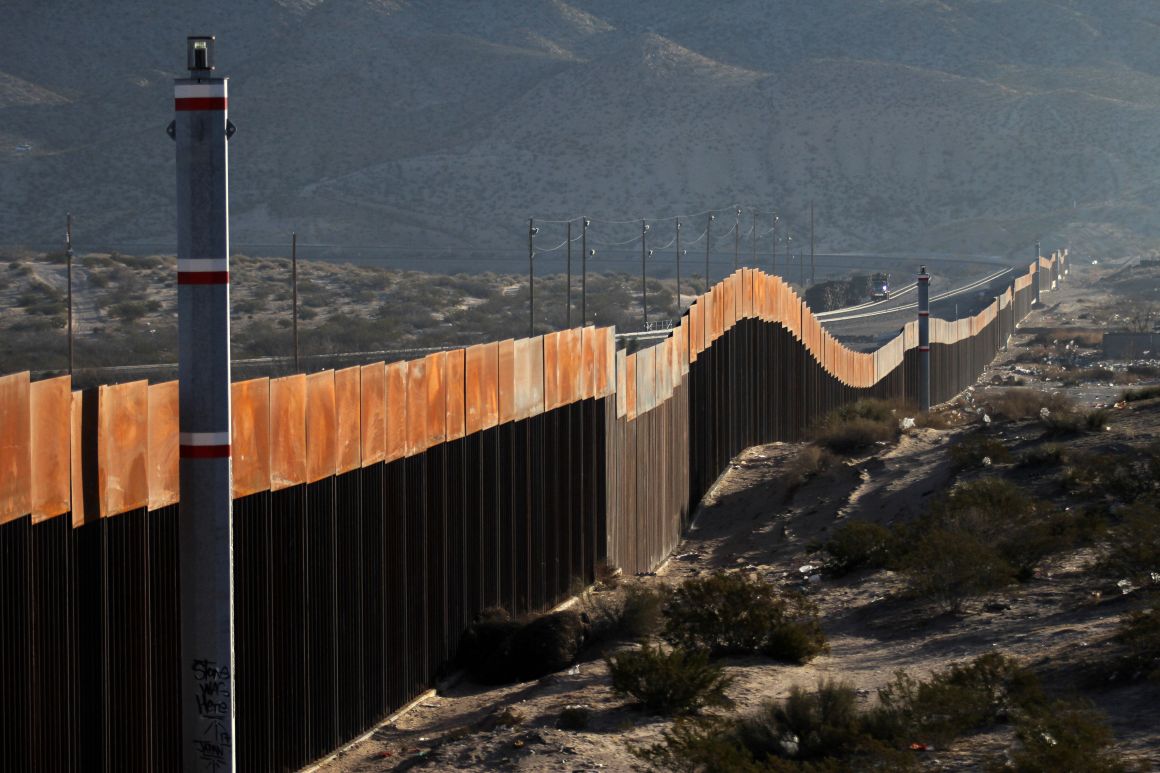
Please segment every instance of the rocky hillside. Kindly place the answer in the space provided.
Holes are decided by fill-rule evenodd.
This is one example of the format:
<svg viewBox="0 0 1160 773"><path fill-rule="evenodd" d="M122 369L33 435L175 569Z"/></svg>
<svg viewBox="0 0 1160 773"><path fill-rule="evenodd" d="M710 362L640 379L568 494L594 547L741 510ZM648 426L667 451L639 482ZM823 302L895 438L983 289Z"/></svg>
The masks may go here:
<svg viewBox="0 0 1160 773"><path fill-rule="evenodd" d="M631 229L600 221L693 212L734 204L782 212L799 235L808 227L808 201L816 200L819 243L828 249L927 250L988 254L1022 250L1040 234L1048 248L1068 244L1077 252L1126 253L1160 249L1154 214L1160 142L1160 9L1142 0L853 0L627 3L610 0L546 0L517 4L387 0L271 0L242 4L212 0L161 14L132 0L68 6L12 0L0 38L0 242L48 247L60 239L64 211L75 212L78 233L91 248L170 248L174 239L173 148L166 136L172 78L181 75L185 34L216 33L219 70L231 78L233 240L239 245L284 244L291 229L314 245L372 246L373 257L474 260L486 268L519 270L528 217L592 216L604 244L632 238Z"/></svg>

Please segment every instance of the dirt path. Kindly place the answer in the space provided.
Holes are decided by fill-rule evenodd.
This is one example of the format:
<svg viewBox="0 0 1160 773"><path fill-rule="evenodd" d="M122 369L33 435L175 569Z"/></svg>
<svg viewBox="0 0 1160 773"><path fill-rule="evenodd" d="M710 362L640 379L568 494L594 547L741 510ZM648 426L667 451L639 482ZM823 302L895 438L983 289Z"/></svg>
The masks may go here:
<svg viewBox="0 0 1160 773"><path fill-rule="evenodd" d="M897 444L838 464L789 495L783 477L786 465L801 451L798 444L775 443L752 448L737 457L703 502L691 531L655 576L628 581L672 585L701 572L735 568L810 593L821 611L831 651L805 666L788 666L755 657L725 660L736 679L729 693L742 713L766 700L785 697L793 685L813 686L820 678L838 678L852 683L865 702L901 668L916 676L991 651L1003 652L1051 676L1056 685L1071 686L1084 664L1107 655L1113 630L1131 598L1094 588L1085 567L1092 556L1083 550L1046 564L1032 581L971 602L965 616L938 615L898 597L902 579L887 571L857 573L837 580L814 578L815 548L842 519L857 518L885 523L918 515L932 498L943 497L956 478L945 450L964 429L920 429L907 432ZM594 652L571 671L503 688L484 688L465 682L429 699L325 764L326 771L438 770L621 771L645 769L628 748L657 742L671 721L641 714L611 692L604 662ZM1107 714L1122 751L1160 766L1156 729L1160 718L1155 684L1084 691ZM923 754L924 768L973 771L1010 744L1010 730L1004 729L960 740L953 748ZM1029 325L1063 325L1091 295L1075 282L1060 297L1050 316L1036 312ZM1150 437L1160 425L1160 406L1117 417L1115 431L1134 438ZM556 720L566 706L581 704L593 709L587 731L556 730ZM1001 357L981 381L1009 373L1014 350ZM1018 443L1020 429L1013 428L1010 440Z"/></svg>

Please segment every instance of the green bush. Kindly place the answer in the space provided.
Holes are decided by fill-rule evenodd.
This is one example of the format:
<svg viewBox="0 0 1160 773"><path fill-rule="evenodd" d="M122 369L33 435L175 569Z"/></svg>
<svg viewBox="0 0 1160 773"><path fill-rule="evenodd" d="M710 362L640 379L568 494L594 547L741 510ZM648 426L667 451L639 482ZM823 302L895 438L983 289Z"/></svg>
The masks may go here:
<svg viewBox="0 0 1160 773"><path fill-rule="evenodd" d="M1046 443L1027 450L1018 458L1018 466L1023 467L1052 467L1062 465L1066 457L1066 452L1063 446L1055 443Z"/></svg>
<svg viewBox="0 0 1160 773"><path fill-rule="evenodd" d="M992 770L1014 770L1018 773L1119 773L1129 769L1113 750L1113 736L1099 712L1088 704L1058 701L1023 719L1016 724L1016 736L1019 743L1011 755L1010 765L1004 760L994 762Z"/></svg>
<svg viewBox="0 0 1160 773"><path fill-rule="evenodd" d="M638 650L621 652L606 658L611 677L613 690L620 695L629 695L636 699L645 710L666 715L676 715L694 713L705 707L721 707L733 705L725 691L733 681L720 666L711 663L707 652L676 649L666 652L659 648L646 645Z"/></svg>
<svg viewBox="0 0 1160 773"><path fill-rule="evenodd" d="M1126 646L1129 651L1123 666L1134 676L1144 676L1151 679L1160 678L1160 610L1155 605L1148 609L1133 611L1122 619L1116 634L1116 640Z"/></svg>
<svg viewBox="0 0 1160 773"><path fill-rule="evenodd" d="M761 653L770 657L801 663L825 651L828 646L818 620L817 609L806 597L796 593L778 594L772 585L735 573L707 575L690 579L674 590L664 608L665 622L662 636L674 646L691 650L702 650L714 655L752 653Z"/></svg>
<svg viewBox="0 0 1160 773"><path fill-rule="evenodd" d="M928 681L920 681L901 671L896 672L893 682L878 690L879 704L867 714L866 722L868 732L878 739L896 744L903 744L917 740L942 746L966 732L1008 722L1041 706L1045 701L1038 680L1033 673L1002 654L988 653L966 664L955 664L945 670L933 672Z"/></svg>
<svg viewBox="0 0 1160 773"><path fill-rule="evenodd" d="M949 452L951 460L955 467L961 469L982 467L988 464L1003 464L1011 461L1011 455L1009 450L1000 439L984 433L973 433L966 436L952 446Z"/></svg>
<svg viewBox="0 0 1160 773"><path fill-rule="evenodd" d="M893 535L889 529L877 523L861 520L849 520L836 529L822 548L831 556L825 568L833 574L840 576L859 569L868 568L880 568L886 564Z"/></svg>
<svg viewBox="0 0 1160 773"><path fill-rule="evenodd" d="M1006 586L1015 580L1016 572L1014 567L1004 559L993 543L966 530L935 527L919 531L900 558L900 567L907 577L909 590L915 597L934 603L946 612L961 613L966 601L975 596Z"/></svg>
<svg viewBox="0 0 1160 773"><path fill-rule="evenodd" d="M1120 400L1126 402L1131 402L1156 398L1160 396L1160 385L1153 385L1127 390L1121 394Z"/></svg>
<svg viewBox="0 0 1160 773"><path fill-rule="evenodd" d="M661 592L638 583L625 585L623 591L615 592L611 591L589 596L585 604L593 623L593 635L597 640L646 641L659 630L663 621L664 598Z"/></svg>
<svg viewBox="0 0 1160 773"><path fill-rule="evenodd" d="M1142 585L1152 583L1152 573L1160 571L1160 509L1150 503L1138 502L1119 514L1121 521L1111 529L1107 537L1107 548L1097 567L1107 575L1119 578L1129 578Z"/></svg>

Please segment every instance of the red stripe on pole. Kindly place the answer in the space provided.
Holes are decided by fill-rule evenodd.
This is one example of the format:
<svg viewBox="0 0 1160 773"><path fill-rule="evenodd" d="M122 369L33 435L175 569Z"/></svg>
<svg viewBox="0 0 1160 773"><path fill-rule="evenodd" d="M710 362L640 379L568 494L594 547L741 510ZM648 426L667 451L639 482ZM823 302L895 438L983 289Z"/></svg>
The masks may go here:
<svg viewBox="0 0 1160 773"><path fill-rule="evenodd" d="M178 273L178 285L192 285L229 284L229 271L183 271Z"/></svg>
<svg viewBox="0 0 1160 773"><path fill-rule="evenodd" d="M920 346L918 348L920 352L928 352L930 351L930 347L928 346Z"/></svg>
<svg viewBox="0 0 1160 773"><path fill-rule="evenodd" d="M179 450L181 458L228 458L231 454L231 447L229 444L219 445L191 445L181 444Z"/></svg>
<svg viewBox="0 0 1160 773"><path fill-rule="evenodd" d="M920 317L927 317L929 316L929 312L927 311L920 311L918 313Z"/></svg>
<svg viewBox="0 0 1160 773"><path fill-rule="evenodd" d="M188 97L184 98L175 98L175 111L214 111L218 110L223 111L227 109L227 98L223 97Z"/></svg>

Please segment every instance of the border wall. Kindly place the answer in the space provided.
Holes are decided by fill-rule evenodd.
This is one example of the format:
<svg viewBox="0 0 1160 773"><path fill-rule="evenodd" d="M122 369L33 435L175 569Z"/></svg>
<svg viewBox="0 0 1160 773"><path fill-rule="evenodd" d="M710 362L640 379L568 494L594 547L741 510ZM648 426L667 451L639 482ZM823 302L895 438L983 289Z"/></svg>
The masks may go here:
<svg viewBox="0 0 1160 773"><path fill-rule="evenodd" d="M756 443L794 439L827 411L864 396L917 400L917 329L914 321L874 353L849 351L829 335L782 279L743 268L697 299L666 341L631 355L616 351L612 329L591 327L437 353L417 360L238 382L232 386L238 765L245 770L294 770L340 746L420 694L445 673L465 627L481 609L500 605L516 613L547 609L593 581L600 565L633 573L654 568L678 542L698 501L738 452ZM133 382L73 392L68 377L33 382L23 372L0 379L0 770L167 771L181 768L180 649L177 559L178 436L177 383ZM980 314L953 322L931 319L932 402L943 402L972 384L1030 310L1036 271L1056 286L1064 254L1036 262Z"/></svg>

